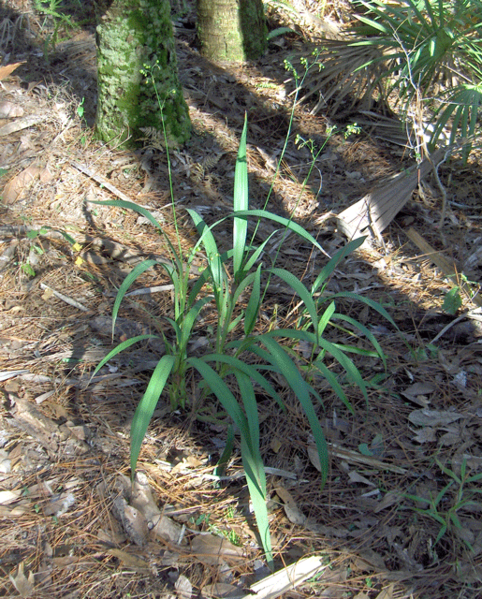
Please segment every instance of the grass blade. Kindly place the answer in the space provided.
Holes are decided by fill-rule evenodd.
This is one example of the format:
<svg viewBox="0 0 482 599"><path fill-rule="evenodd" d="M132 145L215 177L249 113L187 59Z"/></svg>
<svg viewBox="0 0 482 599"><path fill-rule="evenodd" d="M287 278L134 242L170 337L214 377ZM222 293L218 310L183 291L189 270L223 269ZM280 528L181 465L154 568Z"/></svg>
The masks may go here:
<svg viewBox="0 0 482 599"><path fill-rule="evenodd" d="M272 386L262 374L260 374L256 367L248 364L239 359L232 356L221 354L211 354L201 359L207 362L223 363L228 365L235 370L242 372L263 388L265 392L275 399L279 404L281 401L278 394Z"/></svg>
<svg viewBox="0 0 482 599"><path fill-rule="evenodd" d="M149 339L161 339L160 337L155 335L149 334L144 334L132 338L125 341L121 343L117 346L104 357L97 366L94 371L92 375L93 376L110 360L118 354L138 342Z"/></svg>
<svg viewBox="0 0 482 599"><path fill-rule="evenodd" d="M276 222L291 230L307 241L322 253L329 258L331 258L313 236L306 231L302 226L291 220L269 212L266 210L244 210L236 213L236 216L244 218L255 217L262 218Z"/></svg>
<svg viewBox="0 0 482 599"><path fill-rule="evenodd" d="M293 274L285 269L277 268L270 268L268 271L279 277L289 285L298 295L303 302L311 318L312 325L316 335L318 335L318 316L316 306L311 293L299 279Z"/></svg>
<svg viewBox="0 0 482 599"><path fill-rule="evenodd" d="M141 206L133 202L117 199L119 200L108 200L104 201L94 200L89 200L90 203L101 205L119 207L119 208L132 210L140 214L149 220L154 227L158 229L162 232L163 230L159 223L152 215L148 210Z"/></svg>
<svg viewBox="0 0 482 599"><path fill-rule="evenodd" d="M188 363L192 366L199 372L206 382L223 407L240 431L241 435L249 439L249 429L247 424L246 417L234 396L226 384L218 374L202 359L192 357L188 359Z"/></svg>
<svg viewBox="0 0 482 599"><path fill-rule="evenodd" d="M261 263L255 273L252 289L246 309L244 324L244 331L246 336L250 335L254 328L258 319L261 300L261 293L260 289L261 283Z"/></svg>
<svg viewBox="0 0 482 599"><path fill-rule="evenodd" d="M264 468L259 453L255 455L250 454L245 444L244 438L241 444L243 466L246 474L246 478L255 516L261 543L270 569L274 570L271 539L269 528L269 520L267 506L267 499L266 495L262 490L262 486L266 487L266 480Z"/></svg>
<svg viewBox="0 0 482 599"><path fill-rule="evenodd" d="M248 210L248 175L246 149L247 125L247 117L245 114L245 120L239 146L235 169L234 196L234 212ZM242 275L242 269L245 252L247 229L247 220L234 216L233 229L233 274L236 282Z"/></svg>
<svg viewBox="0 0 482 599"><path fill-rule="evenodd" d="M137 278L146 271L157 264L157 261L153 259L149 259L135 266L133 270L129 273L122 283L117 293L114 304L112 314L112 337L114 336L115 324L120 306L123 298L130 287Z"/></svg>
<svg viewBox="0 0 482 599"><path fill-rule="evenodd" d="M312 287L312 294L316 293L319 289L327 280L331 276L338 265L345 257L362 245L366 238L366 236L351 241L335 253L335 254L320 272Z"/></svg>
<svg viewBox="0 0 482 599"><path fill-rule="evenodd" d="M216 292L216 295L222 295L223 291L224 276L225 276L222 260L214 237L210 227L205 222L193 209L187 209L197 229L200 236L200 242L204 245L208 260L208 265Z"/></svg>
<svg viewBox="0 0 482 599"><path fill-rule="evenodd" d="M310 396L310 388L301 375L296 366L282 347L270 336L266 334L259 337L259 339L267 349L272 358L271 362L277 366L279 370L299 400L308 419L315 441L318 451L321 466L322 488L325 484L327 479L329 467L329 460L327 444L320 424L312 403Z"/></svg>
<svg viewBox="0 0 482 599"><path fill-rule="evenodd" d="M392 318L386 310L379 303L358 294L351 292L339 292L331 296L332 299L341 298L341 297L350 298L364 303L376 311L391 324L393 325L398 332L400 330Z"/></svg>
<svg viewBox="0 0 482 599"><path fill-rule="evenodd" d="M349 323L354 327L358 329L362 334L366 336L375 349L383 364L385 369L387 368L386 359L385 355L378 341L371 331L361 323L347 315L336 313L334 319L342 320Z"/></svg>
<svg viewBox="0 0 482 599"><path fill-rule="evenodd" d="M143 440L149 424L161 394L163 392L165 385L175 363L175 357L170 355L165 355L160 360L152 374L149 384L135 412L131 428L131 477L134 478L138 458Z"/></svg>
<svg viewBox="0 0 482 599"><path fill-rule="evenodd" d="M318 337L322 336L335 311L335 303L336 302L332 301L325 310L319 322L318 327Z"/></svg>
<svg viewBox="0 0 482 599"><path fill-rule="evenodd" d="M354 409L351 403L347 397L336 377L320 359L313 361L314 366L319 370L322 375L328 382L330 386L338 397L350 412L350 413L354 414Z"/></svg>

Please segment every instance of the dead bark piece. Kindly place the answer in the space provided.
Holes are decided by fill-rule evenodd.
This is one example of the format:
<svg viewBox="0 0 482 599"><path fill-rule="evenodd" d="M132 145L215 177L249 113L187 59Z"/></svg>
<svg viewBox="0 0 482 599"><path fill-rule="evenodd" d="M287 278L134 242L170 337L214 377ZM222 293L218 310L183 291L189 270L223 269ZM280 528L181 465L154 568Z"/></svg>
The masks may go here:
<svg viewBox="0 0 482 599"><path fill-rule="evenodd" d="M235 561L243 559L243 549L230 543L227 539L211 534L201 534L193 539L191 546L192 551L201 562L213 565L218 565L223 561Z"/></svg>
<svg viewBox="0 0 482 599"><path fill-rule="evenodd" d="M328 566L324 565L322 556L312 556L301 560L261 580L250 587L248 595L244 595L241 599L249 599L253 597L257 599L274 599L295 588L313 576L318 575L325 570L329 571ZM319 582L323 583L323 577Z"/></svg>
<svg viewBox="0 0 482 599"><path fill-rule="evenodd" d="M11 122L1 127L0 128L0 137L10 135L16 132L39 124L50 118L50 113L44 113L46 114L28 115L13 122Z"/></svg>
<svg viewBox="0 0 482 599"><path fill-rule="evenodd" d="M447 152L448 148L440 148L429 158L424 159L420 165L415 165L406 172L396 175L382 185L372 191L338 215L337 220L338 228L350 239L366 235L377 237L390 223L407 202L421 180L432 171L433 165L439 163Z"/></svg>
<svg viewBox="0 0 482 599"><path fill-rule="evenodd" d="M123 496L119 496L114 500L112 508L114 515L121 523L126 534L130 540L138 546L146 546L148 533L149 533L147 520L145 518L137 509L129 505Z"/></svg>
<svg viewBox="0 0 482 599"><path fill-rule="evenodd" d="M17 424L22 430L31 436L41 444L47 451L52 456L58 452L60 439L60 434L58 426L51 420L43 415L34 405L25 398L14 397L15 405L11 413Z"/></svg>
<svg viewBox="0 0 482 599"><path fill-rule="evenodd" d="M86 453L89 449L87 443L75 437L70 429L64 425L60 427L51 419L45 416L33 403L26 399L11 396L14 406L11 413L18 427L32 437L44 447L51 458L57 455L60 449L67 455L78 455Z"/></svg>

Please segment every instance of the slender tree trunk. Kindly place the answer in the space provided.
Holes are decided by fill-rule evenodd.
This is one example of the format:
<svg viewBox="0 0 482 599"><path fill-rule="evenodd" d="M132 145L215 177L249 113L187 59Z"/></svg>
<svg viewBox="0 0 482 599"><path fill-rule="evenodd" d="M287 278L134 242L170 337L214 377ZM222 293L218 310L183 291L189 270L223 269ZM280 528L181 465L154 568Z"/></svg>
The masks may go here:
<svg viewBox="0 0 482 599"><path fill-rule="evenodd" d="M248 59L258 58L265 50L267 45L267 30L262 0L198 0L197 4L198 20L198 33L201 44L201 53L208 59L219 62L243 62Z"/></svg>
<svg viewBox="0 0 482 599"><path fill-rule="evenodd" d="M154 135L163 141L163 119L169 144L177 145L189 139L191 126L188 110L178 78L177 63L170 12L170 0L113 0L104 11L97 28L98 48L98 102L96 126L98 136L106 142L132 147L139 144L139 139Z"/></svg>

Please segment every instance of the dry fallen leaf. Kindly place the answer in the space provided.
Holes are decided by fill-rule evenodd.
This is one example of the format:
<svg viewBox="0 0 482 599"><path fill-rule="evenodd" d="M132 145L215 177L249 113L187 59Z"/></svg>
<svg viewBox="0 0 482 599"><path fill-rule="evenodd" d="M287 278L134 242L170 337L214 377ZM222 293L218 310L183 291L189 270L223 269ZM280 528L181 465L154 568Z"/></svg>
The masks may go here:
<svg viewBox="0 0 482 599"><path fill-rule="evenodd" d="M123 497L117 496L113 503L113 510L114 514L121 523L125 532L132 542L139 546L143 546L147 543L148 527L147 521L143 514L133 507L129 505Z"/></svg>
<svg viewBox="0 0 482 599"><path fill-rule="evenodd" d="M11 102L6 101L2 101L0 104L0 118L6 119L9 118L14 118L23 116L24 112L23 108ZM0 69L1 71L1 66Z"/></svg>
<svg viewBox="0 0 482 599"><path fill-rule="evenodd" d="M192 551L202 562L213 564L218 564L221 558L229 561L233 559L237 560L243 558L243 549L232 544L226 539L210 534L203 534L194 538L191 547Z"/></svg>
<svg viewBox="0 0 482 599"><path fill-rule="evenodd" d="M436 388L431 382L423 383L419 382L409 386L405 390L401 392L402 395L414 403L424 408L427 407L430 402L426 395L433 393Z"/></svg>
<svg viewBox="0 0 482 599"><path fill-rule="evenodd" d="M7 65L1 66L0 69L0 81L6 78L7 77L15 70L20 66L25 63L25 61L21 61L21 62L14 63Z"/></svg>
<svg viewBox="0 0 482 599"><path fill-rule="evenodd" d="M15 490L13 491L8 490L4 491L0 491L0 504L3 505L11 503L15 501L21 497L22 495L22 491L20 490Z"/></svg>
<svg viewBox="0 0 482 599"><path fill-rule="evenodd" d="M283 502L283 507L288 520L292 523L300 526L306 524L306 517L297 505L294 499L287 489L280 485L278 485L275 490L280 498Z"/></svg>
<svg viewBox="0 0 482 599"><path fill-rule="evenodd" d="M243 592L240 588L230 584L224 583L217 583L213 584L205 585L202 590L201 597L211 599L228 599L233 597L237 597L238 599L242 596Z"/></svg>
<svg viewBox="0 0 482 599"><path fill-rule="evenodd" d="M149 568L149 563L137 556L118 549L113 548L106 551L107 554L115 557L122 561L124 565L134 570L139 571L144 571Z"/></svg>
<svg viewBox="0 0 482 599"><path fill-rule="evenodd" d="M414 436L413 440L421 444L431 442L435 442L437 439L436 434L436 430L430 427L426 427L418 430Z"/></svg>
<svg viewBox="0 0 482 599"><path fill-rule="evenodd" d="M132 490L131 505L138 510L144 517L147 522L152 536L176 543L179 543L182 536L182 526L170 518L162 514L156 504L146 475L138 472ZM119 477L119 482L124 485L125 493L130 487L130 483L126 477L123 477L123 482Z"/></svg>
<svg viewBox="0 0 482 599"><path fill-rule="evenodd" d="M376 599L393 599L393 595L395 586L395 583L390 583L389 585L378 594Z"/></svg>
<svg viewBox="0 0 482 599"><path fill-rule="evenodd" d="M370 481L365 477L361 475L355 471L350 471L348 474L351 483L359 483L364 484L370 486L377 486L372 482Z"/></svg>
<svg viewBox="0 0 482 599"><path fill-rule="evenodd" d="M8 182L4 189L3 195L4 203L11 204L16 201L23 191L31 184L33 180L40 176L43 169L37 166L31 165Z"/></svg>
<svg viewBox="0 0 482 599"><path fill-rule="evenodd" d="M302 584L306 580L318 574L329 567L323 564L323 558L318 556L313 556L301 560L267 577L252 585L249 590L249 594L242 597L242 599L252 599L254 596L257 599L274 599ZM323 582L323 577L318 581Z"/></svg>
<svg viewBox="0 0 482 599"><path fill-rule="evenodd" d="M443 427L464 417L463 415L452 411L444 411L436 410L422 409L413 411L408 417L411 423L420 426Z"/></svg>
<svg viewBox="0 0 482 599"><path fill-rule="evenodd" d="M374 510L374 513L377 513L400 502L404 498L404 494L400 491L389 491L384 497L378 504Z"/></svg>
<svg viewBox="0 0 482 599"><path fill-rule="evenodd" d="M181 574L178 578L175 584L176 593L180 599L191 599L192 595L192 585L187 577Z"/></svg>
<svg viewBox="0 0 482 599"><path fill-rule="evenodd" d="M34 576L32 571L29 572L28 577L25 576L24 571L24 562L21 562L18 567L17 574L16 576L8 575L11 581L15 587L18 593L24 598L28 599L34 595Z"/></svg>

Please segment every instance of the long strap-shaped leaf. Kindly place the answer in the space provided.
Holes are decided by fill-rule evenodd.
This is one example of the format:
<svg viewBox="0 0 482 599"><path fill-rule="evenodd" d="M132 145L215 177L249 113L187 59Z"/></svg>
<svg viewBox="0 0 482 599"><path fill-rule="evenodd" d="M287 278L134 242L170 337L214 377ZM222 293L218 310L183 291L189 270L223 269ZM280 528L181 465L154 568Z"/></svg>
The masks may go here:
<svg viewBox="0 0 482 599"><path fill-rule="evenodd" d="M247 116L245 116L245 121L240 141L237 159L235 168L234 199L233 205L235 213L241 211L248 209L248 175L246 149L247 123ZM233 273L236 282L242 274L242 269L245 252L247 229L247 220L234 216L233 227Z"/></svg>
<svg viewBox="0 0 482 599"><path fill-rule="evenodd" d="M199 372L226 411L230 416L241 433L241 449L243 464L262 544L270 567L273 561L266 500L266 485L264 469L259 450L259 432L253 437L246 417L233 394L221 378L209 365L199 358L189 358L188 362ZM248 403L250 414L253 409L254 395L247 395L245 399ZM241 390L247 393L245 385L248 379L244 373L239 373L243 379Z"/></svg>
<svg viewBox="0 0 482 599"><path fill-rule="evenodd" d="M307 417L314 437L320 459L322 480L322 488L325 484L327 479L329 464L328 450L325 438L319 421L313 406L310 395L310 389L308 385L302 377L296 366L281 345L276 342L269 334L258 336L258 340L265 346L272 357L272 361L278 368L279 373L282 374L300 402Z"/></svg>
<svg viewBox="0 0 482 599"><path fill-rule="evenodd" d="M157 261L154 259L148 259L136 265L132 271L128 274L122 283L117 293L112 314L112 336L114 336L115 324L120 306L123 298L130 287L135 280L148 269L156 265Z"/></svg>
<svg viewBox="0 0 482 599"><path fill-rule="evenodd" d="M155 335L149 334L144 334L132 338L125 341L121 343L112 350L102 359L93 372L92 377L110 360L118 354L138 342L150 339L161 339L160 337Z"/></svg>
<svg viewBox="0 0 482 599"><path fill-rule="evenodd" d="M154 370L147 388L135 412L131 428L131 476L134 477L138 458L141 446L151 419L165 385L175 363L175 357L170 355L165 355L161 359Z"/></svg>
<svg viewBox="0 0 482 599"><path fill-rule="evenodd" d="M251 216L262 218L276 222L291 230L296 233L318 249L322 253L329 258L331 257L327 253L311 234L310 234L301 226L297 223L289 219L277 215L265 210L246 210L234 213L236 217L244 218L248 218Z"/></svg>

